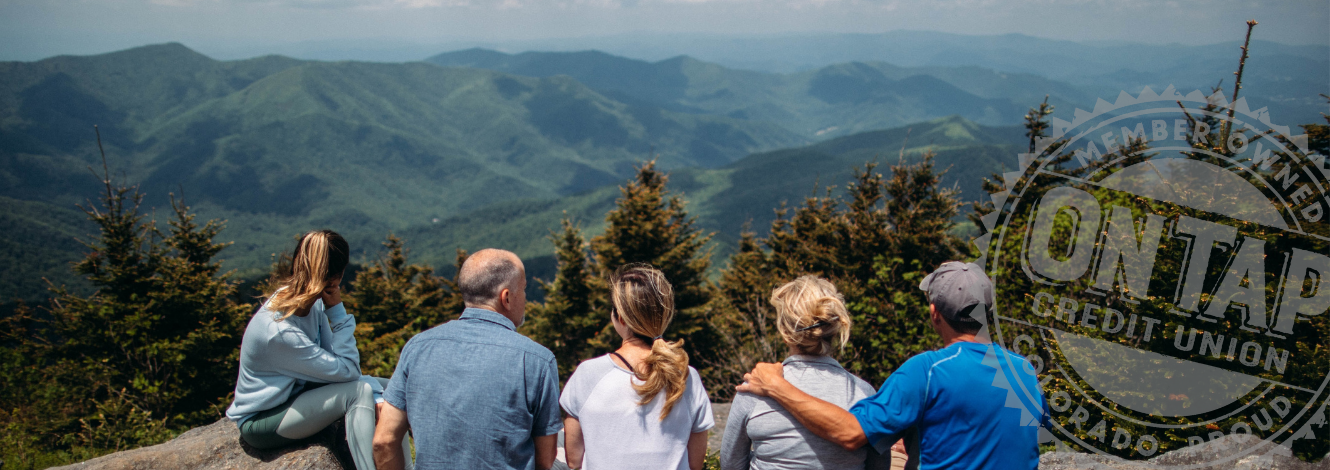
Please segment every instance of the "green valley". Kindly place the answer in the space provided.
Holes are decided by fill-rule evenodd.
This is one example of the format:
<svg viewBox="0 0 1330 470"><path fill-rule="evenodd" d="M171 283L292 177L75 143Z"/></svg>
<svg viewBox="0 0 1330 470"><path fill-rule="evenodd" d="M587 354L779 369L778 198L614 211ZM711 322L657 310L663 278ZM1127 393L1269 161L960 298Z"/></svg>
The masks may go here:
<svg viewBox="0 0 1330 470"><path fill-rule="evenodd" d="M1012 123L1021 108L1005 95L1028 101L1037 90L1064 91L1063 100L1078 100L1075 90L1031 76L1004 75L1008 81L984 79L997 72L960 68L905 69L884 64L850 63L789 75L734 70L682 57L652 64L595 53L505 55L483 50L437 56L429 63L314 62L271 56L239 61L215 61L176 43L85 57L63 56L36 62L0 64L0 216L11 229L0 237L0 260L18 267L0 278L3 301L42 299L48 281L80 287L67 266L85 251L78 241L95 231L75 206L96 198L101 167L93 126L98 125L113 178L138 185L146 195L143 208L165 214L169 193L182 198L204 219L226 219L220 240L235 242L219 256L244 279L260 277L297 232L325 226L346 233L362 263L374 259L387 233L402 235L415 258L450 272L456 248L509 247L530 260L531 275L548 278L553 268L552 247L546 237L567 216L594 235L634 166L653 158L671 175L670 190L683 193L702 230L715 233L717 264L731 251L744 225L765 232L780 204L799 205L806 196L843 190L855 169L870 161L889 164L933 151L948 186L957 185L969 201L981 197L980 178L1011 167L1023 136L1019 127L990 127L974 121Z"/></svg>

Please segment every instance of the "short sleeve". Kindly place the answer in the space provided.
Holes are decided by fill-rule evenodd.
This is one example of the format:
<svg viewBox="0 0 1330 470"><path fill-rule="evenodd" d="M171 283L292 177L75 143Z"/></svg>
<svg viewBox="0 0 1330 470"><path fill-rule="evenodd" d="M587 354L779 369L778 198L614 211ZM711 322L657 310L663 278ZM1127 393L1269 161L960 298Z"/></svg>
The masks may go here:
<svg viewBox="0 0 1330 470"><path fill-rule="evenodd" d="M560 396L559 390L557 364L553 358L544 361L543 365L536 366L538 370L530 371L528 377L535 376L536 380L532 385L533 389L528 395L532 400L533 417L532 436L547 436L557 434L563 427L559 404Z"/></svg>
<svg viewBox="0 0 1330 470"><path fill-rule="evenodd" d="M590 390L586 390L587 374L583 370L587 362L582 362L574 371L565 385L560 397L559 403L564 412L569 416L576 419L580 419L580 412L583 404Z"/></svg>
<svg viewBox="0 0 1330 470"><path fill-rule="evenodd" d="M694 403L692 433L697 433L707 431L715 426L714 417L709 397L697 371L690 366L689 369L689 392Z"/></svg>
<svg viewBox="0 0 1330 470"><path fill-rule="evenodd" d="M926 401L927 383L925 362L920 356L909 360L889 376L879 391L875 394L854 404L849 411L856 417L870 444L881 450L880 444L882 440L889 438L893 440L920 421Z"/></svg>
<svg viewBox="0 0 1330 470"><path fill-rule="evenodd" d="M410 341L403 347L393 374L382 393L383 400L399 410L407 411L406 394L406 384L409 374L409 370L415 347L418 344Z"/></svg>

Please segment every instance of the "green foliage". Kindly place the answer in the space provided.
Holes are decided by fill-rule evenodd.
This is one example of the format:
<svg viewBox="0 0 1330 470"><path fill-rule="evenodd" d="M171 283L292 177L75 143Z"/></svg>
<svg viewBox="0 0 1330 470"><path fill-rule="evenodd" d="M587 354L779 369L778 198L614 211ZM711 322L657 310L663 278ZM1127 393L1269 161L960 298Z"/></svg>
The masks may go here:
<svg viewBox="0 0 1330 470"><path fill-rule="evenodd" d="M462 311L463 305L455 280L446 280L435 276L432 268L427 265L407 264L407 252L400 238L390 235L383 245L388 251L387 255L357 274L345 300L348 308L357 318L356 335L361 361L362 373L379 377L390 377L394 371L401 348L415 334L452 319ZM465 253L458 253L458 267L465 258Z"/></svg>
<svg viewBox="0 0 1330 470"><path fill-rule="evenodd" d="M19 428L32 439L9 440L2 452L23 466L60 451L81 456L157 443L171 436L173 431L217 419L232 390L241 332L251 306L236 302L236 285L212 258L227 245L212 242L223 226L216 220L199 226L185 203L172 200L173 217L164 232L138 212L143 195L136 188L112 186L108 177L100 206L86 209L88 217L100 230L100 235L86 245L90 252L73 268L96 288L92 296L79 296L62 287L52 287L53 299L40 317L24 306L4 321L3 403L7 428Z"/></svg>
<svg viewBox="0 0 1330 470"><path fill-rule="evenodd" d="M531 304L528 308L527 319L521 328L522 332L551 350L555 355L561 377L569 377L581 361L595 356L609 346L605 340L595 341L596 337L606 328L607 299L604 295L607 289L603 278L599 277L587 254L588 247L580 229L569 220L564 219L561 232L551 234L557 260L557 271L553 282L539 280L541 289L547 293L544 302Z"/></svg>
<svg viewBox="0 0 1330 470"><path fill-rule="evenodd" d="M726 399L741 376L757 361L780 361L786 350L774 326L775 312L767 301L773 288L807 273L830 279L845 297L854 322L850 342L839 356L845 367L876 384L913 354L936 345L936 335L927 322L926 303L916 287L921 277L939 264L968 254L963 241L950 233L959 204L954 190L941 189L930 153L918 163L893 165L891 179L886 179L869 164L856 174L844 197L833 197L829 188L825 196L810 197L786 219L787 210L782 207L767 239L760 239L748 232L741 239L740 248L723 272L713 310L712 322L728 352L707 369L709 388L715 398Z"/></svg>
<svg viewBox="0 0 1330 470"><path fill-rule="evenodd" d="M719 454L719 451L714 449L708 451L706 458L704 461L704 470L720 470L721 466Z"/></svg>
<svg viewBox="0 0 1330 470"><path fill-rule="evenodd" d="M227 245L211 242L222 227L216 220L199 227L185 204L173 204L175 218L169 222L169 233L161 233L153 224L145 223L137 209L142 196L128 188L110 188L103 199L104 211L90 208L88 215L102 230L100 239L88 245L92 252L75 267L75 271L89 279L98 290L92 297L79 297L57 287L50 314L50 333L61 340L51 344L47 358L56 362L76 365L102 380L90 390L94 397L125 388L126 399L135 402L138 407L175 424L195 424L212 417L233 384L215 378L234 376L236 347L250 306L234 303L235 284L219 273L219 265L211 259ZM191 384L182 387L167 384Z"/></svg>
<svg viewBox="0 0 1330 470"><path fill-rule="evenodd" d="M710 357L711 333L707 327L703 307L713 295L704 275L710 265L711 251L704 248L712 235L703 235L696 226L696 219L688 214L682 196L670 193L666 188L669 176L655 169L655 161L650 161L639 168L635 179L621 188L621 197L616 201L617 207L606 215L606 228L603 234L592 238L591 243L600 276L607 278L619 267L629 263L647 263L662 271L674 289L676 314L667 337L684 339L693 358Z"/></svg>
<svg viewBox="0 0 1330 470"><path fill-rule="evenodd" d="M570 372L582 361L613 349L619 341L608 322L608 287L605 280L623 264L638 262L648 263L661 270L674 289L677 313L666 334L667 338L683 338L693 361L712 356L714 342L706 323L705 306L711 296L711 287L704 276L709 266L710 251L704 248L711 238L695 227L695 219L687 214L682 196L670 194L666 187L668 176L655 168L655 161L639 166L636 177L621 188L616 207L606 214L606 231L586 244L579 229L568 220L563 221L563 232L552 237L557 249L558 271L554 282L541 284L547 293L547 301L528 308L528 320L522 331L536 339L549 341L560 365L561 373ZM595 258L586 256L587 244Z"/></svg>

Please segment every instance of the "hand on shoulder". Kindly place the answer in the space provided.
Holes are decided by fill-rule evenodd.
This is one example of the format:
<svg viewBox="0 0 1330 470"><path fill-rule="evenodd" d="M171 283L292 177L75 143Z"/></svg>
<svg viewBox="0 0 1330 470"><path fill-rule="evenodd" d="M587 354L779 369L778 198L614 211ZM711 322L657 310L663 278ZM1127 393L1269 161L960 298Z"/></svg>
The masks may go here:
<svg viewBox="0 0 1330 470"><path fill-rule="evenodd" d="M783 364L777 363L758 363L755 367L752 372L744 375L745 383L741 384L736 387L736 391L750 393L760 396L767 396L778 387L788 383L783 379Z"/></svg>

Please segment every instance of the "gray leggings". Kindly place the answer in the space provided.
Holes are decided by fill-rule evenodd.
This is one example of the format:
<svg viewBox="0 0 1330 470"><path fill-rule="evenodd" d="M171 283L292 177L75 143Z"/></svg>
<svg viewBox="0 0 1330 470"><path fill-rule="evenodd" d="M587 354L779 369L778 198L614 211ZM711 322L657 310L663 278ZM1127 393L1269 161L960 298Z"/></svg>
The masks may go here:
<svg viewBox="0 0 1330 470"><path fill-rule="evenodd" d="M375 470L372 444L376 415L372 389L368 383L357 380L351 382L324 384L314 384L282 405L259 413L243 423L240 428L241 437L252 446L262 449L281 447L316 434L340 418L345 418L346 439L357 470ZM407 470L413 467L408 440L404 439L403 448ZM377 378L385 388L387 379Z"/></svg>

